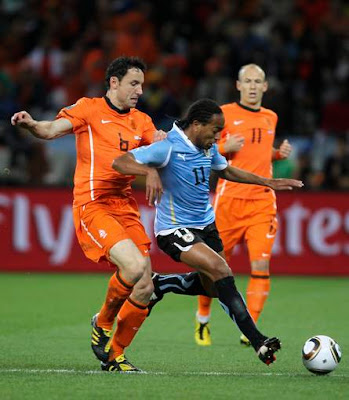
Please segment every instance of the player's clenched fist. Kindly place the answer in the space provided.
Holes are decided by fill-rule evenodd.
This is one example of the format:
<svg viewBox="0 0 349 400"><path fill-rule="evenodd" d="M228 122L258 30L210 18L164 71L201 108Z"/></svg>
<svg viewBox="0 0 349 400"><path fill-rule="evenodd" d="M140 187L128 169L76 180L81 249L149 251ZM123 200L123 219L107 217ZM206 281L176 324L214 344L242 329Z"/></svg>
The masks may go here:
<svg viewBox="0 0 349 400"><path fill-rule="evenodd" d="M243 147L244 143L244 137L238 134L234 134L229 137L224 144L224 149L225 153L238 152Z"/></svg>
<svg viewBox="0 0 349 400"><path fill-rule="evenodd" d="M154 142L160 141L166 139L167 135L167 132L166 132L162 130L156 130L154 133Z"/></svg>
<svg viewBox="0 0 349 400"><path fill-rule="evenodd" d="M15 113L11 118L11 124L14 125L18 125L26 129L28 129L32 128L35 123L35 121L28 112L24 111L22 111Z"/></svg>
<svg viewBox="0 0 349 400"><path fill-rule="evenodd" d="M288 158L292 151L292 147L290 143L289 143L287 139L285 139L280 146L279 151L280 158L284 159L287 158Z"/></svg>

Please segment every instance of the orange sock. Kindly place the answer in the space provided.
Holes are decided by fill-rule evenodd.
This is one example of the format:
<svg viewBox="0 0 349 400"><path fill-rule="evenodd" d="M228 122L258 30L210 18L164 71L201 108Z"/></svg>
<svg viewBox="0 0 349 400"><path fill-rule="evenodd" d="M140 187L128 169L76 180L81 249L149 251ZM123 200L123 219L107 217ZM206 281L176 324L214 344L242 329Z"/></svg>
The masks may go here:
<svg viewBox="0 0 349 400"><path fill-rule="evenodd" d="M252 272L247 289L247 307L250 315L256 323L263 309L264 304L268 297L270 289L270 278L268 272L260 271L252 271Z"/></svg>
<svg viewBox="0 0 349 400"><path fill-rule="evenodd" d="M128 298L124 303L119 312L117 316L117 328L114 334L112 339L110 352L109 359L112 360L118 356L124 353L124 349L129 346L142 324L146 318L148 311L147 305L136 302L132 299Z"/></svg>
<svg viewBox="0 0 349 400"><path fill-rule="evenodd" d="M126 298L129 296L132 290L133 286L132 284L127 282L120 276L120 272L118 270L110 279L107 292L105 301L99 313L97 322L98 326L104 329L112 330L116 315L117 315Z"/></svg>
<svg viewBox="0 0 349 400"><path fill-rule="evenodd" d="M198 307L197 318L200 323L205 323L209 321L210 315L211 306L212 298L201 295L199 296L198 297Z"/></svg>

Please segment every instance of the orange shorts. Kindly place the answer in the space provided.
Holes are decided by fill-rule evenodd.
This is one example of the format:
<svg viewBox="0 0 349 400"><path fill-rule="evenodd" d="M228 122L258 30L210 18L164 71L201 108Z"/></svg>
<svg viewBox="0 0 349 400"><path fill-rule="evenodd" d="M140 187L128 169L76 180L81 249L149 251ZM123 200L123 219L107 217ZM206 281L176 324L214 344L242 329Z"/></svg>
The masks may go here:
<svg viewBox="0 0 349 400"><path fill-rule="evenodd" d="M229 197L215 197L214 202L217 229L223 242L226 257L229 261L233 249L237 244L245 240L247 245L250 261L263 260L269 260L271 257L271 253L277 230L278 224L276 216L276 206L275 202L263 199L259 200L240 199Z"/></svg>
<svg viewBox="0 0 349 400"><path fill-rule="evenodd" d="M77 236L79 243L87 258L97 262L104 260L109 260L109 250L118 242L125 239L131 239L136 245L144 256L149 256L149 251L151 242L140 220L140 215L135 198L131 197L126 199L116 198L103 199L94 201L82 206L73 208L73 218Z"/></svg>

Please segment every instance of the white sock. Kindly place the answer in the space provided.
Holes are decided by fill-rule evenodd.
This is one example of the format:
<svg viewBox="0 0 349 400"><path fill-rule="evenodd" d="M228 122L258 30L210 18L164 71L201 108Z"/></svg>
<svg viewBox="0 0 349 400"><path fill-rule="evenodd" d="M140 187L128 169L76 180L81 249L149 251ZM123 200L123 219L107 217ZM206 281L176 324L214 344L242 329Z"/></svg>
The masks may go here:
<svg viewBox="0 0 349 400"><path fill-rule="evenodd" d="M196 319L197 319L199 323L204 324L209 322L210 318L210 313L208 316L204 316L200 315L197 311L196 315Z"/></svg>

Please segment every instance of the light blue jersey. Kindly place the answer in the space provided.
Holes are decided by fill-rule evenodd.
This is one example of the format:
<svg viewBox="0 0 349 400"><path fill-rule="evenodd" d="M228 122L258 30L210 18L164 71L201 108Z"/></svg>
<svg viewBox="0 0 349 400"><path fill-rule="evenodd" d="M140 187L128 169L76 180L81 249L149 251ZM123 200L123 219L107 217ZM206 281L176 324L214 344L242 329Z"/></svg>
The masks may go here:
<svg viewBox="0 0 349 400"><path fill-rule="evenodd" d="M213 222L215 218L213 209L210 203L209 192L209 180L211 169L222 170L227 167L227 161L218 151L216 143L208 150L198 149L178 126L174 124L166 139L147 146L140 147L131 151L137 162L158 168L164 190L160 204L156 204L155 231L156 235L163 233L167 234L176 229L183 227L191 227L202 228Z"/></svg>

